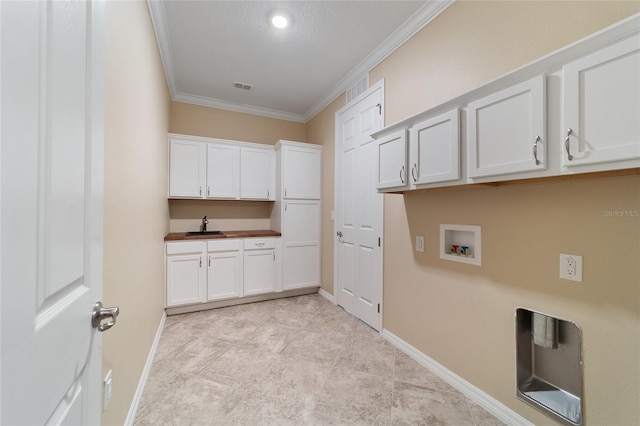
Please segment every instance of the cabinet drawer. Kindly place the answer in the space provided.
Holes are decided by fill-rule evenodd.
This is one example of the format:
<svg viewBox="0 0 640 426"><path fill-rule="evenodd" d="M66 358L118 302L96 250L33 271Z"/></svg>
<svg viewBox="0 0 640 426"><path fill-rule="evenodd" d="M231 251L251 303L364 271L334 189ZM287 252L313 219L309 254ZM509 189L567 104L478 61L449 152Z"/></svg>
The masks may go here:
<svg viewBox="0 0 640 426"><path fill-rule="evenodd" d="M254 239L244 239L244 250L261 249L275 249L276 245L276 238L258 238Z"/></svg>
<svg viewBox="0 0 640 426"><path fill-rule="evenodd" d="M200 241L195 241L193 242L178 242L166 243L166 255L182 254L197 253L202 253L204 246L204 242Z"/></svg>
<svg viewBox="0 0 640 426"><path fill-rule="evenodd" d="M243 243L241 239L218 239L220 240L207 241L207 248L208 252L219 251L234 251L241 250L243 246Z"/></svg>

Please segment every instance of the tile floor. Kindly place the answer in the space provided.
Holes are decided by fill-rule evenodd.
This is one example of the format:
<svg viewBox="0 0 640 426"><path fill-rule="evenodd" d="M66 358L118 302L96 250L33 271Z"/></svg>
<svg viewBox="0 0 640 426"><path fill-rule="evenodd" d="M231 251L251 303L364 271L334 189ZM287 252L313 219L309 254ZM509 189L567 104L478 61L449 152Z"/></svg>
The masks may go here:
<svg viewBox="0 0 640 426"><path fill-rule="evenodd" d="M237 306L168 317L135 420L136 425L435 425L501 425L500 421L387 342L376 332L338 307L316 294Z"/></svg>

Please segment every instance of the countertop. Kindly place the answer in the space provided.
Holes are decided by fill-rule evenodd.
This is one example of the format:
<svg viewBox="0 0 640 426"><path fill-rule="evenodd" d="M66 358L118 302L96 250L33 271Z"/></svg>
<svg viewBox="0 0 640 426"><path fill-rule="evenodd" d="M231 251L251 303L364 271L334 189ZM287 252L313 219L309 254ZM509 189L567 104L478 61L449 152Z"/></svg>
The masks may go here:
<svg viewBox="0 0 640 426"><path fill-rule="evenodd" d="M198 235L186 236L186 232L178 233L169 233L164 237L164 241L198 240L204 240L226 238L241 238L264 237L277 237L282 236L280 232L269 230L250 230L248 231L222 231L222 235Z"/></svg>

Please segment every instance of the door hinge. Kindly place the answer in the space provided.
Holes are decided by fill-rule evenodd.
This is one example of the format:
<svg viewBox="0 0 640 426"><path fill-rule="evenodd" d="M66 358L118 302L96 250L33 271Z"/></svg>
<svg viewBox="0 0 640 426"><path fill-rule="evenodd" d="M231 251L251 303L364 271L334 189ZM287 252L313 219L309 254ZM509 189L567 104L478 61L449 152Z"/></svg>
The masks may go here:
<svg viewBox="0 0 640 426"><path fill-rule="evenodd" d="M380 304L378 304L377 307L377 312L380 313Z"/></svg>
<svg viewBox="0 0 640 426"><path fill-rule="evenodd" d="M381 112L382 106L379 102L376 106L378 107L379 111L379 115L381 115Z"/></svg>
<svg viewBox="0 0 640 426"><path fill-rule="evenodd" d="M378 237L378 247L381 247L381 239L382 238Z"/></svg>

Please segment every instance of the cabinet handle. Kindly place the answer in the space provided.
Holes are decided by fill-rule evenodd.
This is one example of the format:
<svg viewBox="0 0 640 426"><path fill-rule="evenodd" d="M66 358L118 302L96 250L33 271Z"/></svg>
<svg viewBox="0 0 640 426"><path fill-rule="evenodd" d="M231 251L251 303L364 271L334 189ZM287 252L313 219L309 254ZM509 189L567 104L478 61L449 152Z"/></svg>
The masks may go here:
<svg viewBox="0 0 640 426"><path fill-rule="evenodd" d="M288 189L284 188L284 196L287 197L287 190Z"/></svg>
<svg viewBox="0 0 640 426"><path fill-rule="evenodd" d="M211 187L207 186L207 196L210 196L210 188Z"/></svg>
<svg viewBox="0 0 640 426"><path fill-rule="evenodd" d="M414 174L414 171L418 172L417 171L417 165L415 162L414 165L411 170L411 175L415 183L416 181L417 183L417 178Z"/></svg>
<svg viewBox="0 0 640 426"><path fill-rule="evenodd" d="M565 149L567 153L568 159L569 161L573 160L573 157L570 152L570 136L573 134L572 129L569 128L567 131L567 135L564 140L565 145Z"/></svg>
<svg viewBox="0 0 640 426"><path fill-rule="evenodd" d="M199 195L202 196L202 187L199 187Z"/></svg>
<svg viewBox="0 0 640 426"><path fill-rule="evenodd" d="M199 261L199 267L202 267L202 258L200 258Z"/></svg>
<svg viewBox="0 0 640 426"><path fill-rule="evenodd" d="M268 199L270 194L270 190L268 190L267 193L267 199Z"/></svg>
<svg viewBox="0 0 640 426"><path fill-rule="evenodd" d="M271 254L273 254L273 261L275 261L275 251Z"/></svg>
<svg viewBox="0 0 640 426"><path fill-rule="evenodd" d="M287 211L288 203L285 203L284 206L284 210Z"/></svg>
<svg viewBox="0 0 640 426"><path fill-rule="evenodd" d="M535 164L539 166L540 162L537 155L537 148L538 144L541 140L540 136L536 136L536 138L533 145L533 155L535 160Z"/></svg>
<svg viewBox="0 0 640 426"><path fill-rule="evenodd" d="M400 179L403 185L405 183L404 178L404 174L405 166L403 165L401 169L399 175L400 173Z"/></svg>
<svg viewBox="0 0 640 426"><path fill-rule="evenodd" d="M208 260L208 266L211 267L211 257L209 257Z"/></svg>

